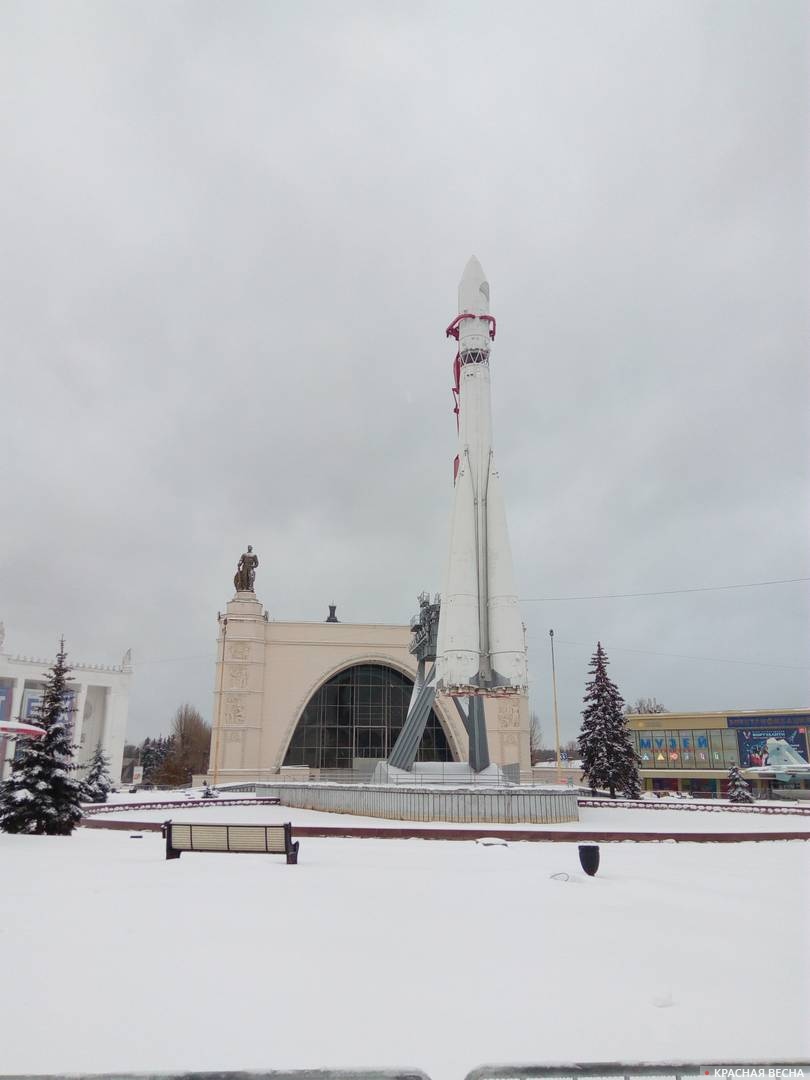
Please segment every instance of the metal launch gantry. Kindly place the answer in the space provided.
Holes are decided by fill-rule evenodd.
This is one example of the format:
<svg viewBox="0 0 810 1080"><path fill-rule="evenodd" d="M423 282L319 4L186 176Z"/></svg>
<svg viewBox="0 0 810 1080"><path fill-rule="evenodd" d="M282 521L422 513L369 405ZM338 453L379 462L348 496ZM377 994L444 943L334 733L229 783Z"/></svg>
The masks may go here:
<svg viewBox="0 0 810 1080"><path fill-rule="evenodd" d="M410 771L413 767L436 694L435 680L438 632L441 600L437 593L431 601L430 593L424 592L419 595L419 612L410 619L412 637L408 651L417 658L417 675L405 723L389 756L388 763L391 767ZM469 738L469 763L474 772L480 772L490 765L483 701L479 695L470 697L467 713L463 708L457 696L452 696L451 700L461 719ZM432 665L428 672L427 664Z"/></svg>

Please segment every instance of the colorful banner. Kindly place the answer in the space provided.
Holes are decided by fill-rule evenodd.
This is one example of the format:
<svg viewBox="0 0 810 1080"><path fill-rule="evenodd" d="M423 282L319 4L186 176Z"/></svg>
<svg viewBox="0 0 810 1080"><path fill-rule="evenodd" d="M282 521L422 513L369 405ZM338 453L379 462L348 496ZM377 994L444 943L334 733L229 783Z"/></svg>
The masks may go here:
<svg viewBox="0 0 810 1080"><path fill-rule="evenodd" d="M40 705L43 698L43 690L38 688L34 689L29 688L23 690L21 710L20 714L22 719L36 722Z"/></svg>
<svg viewBox="0 0 810 1080"><path fill-rule="evenodd" d="M737 730L740 763L742 767L759 767L768 765L767 742L769 738L785 740L792 749L806 762L808 758L806 727L790 727L777 725L768 727L742 728Z"/></svg>

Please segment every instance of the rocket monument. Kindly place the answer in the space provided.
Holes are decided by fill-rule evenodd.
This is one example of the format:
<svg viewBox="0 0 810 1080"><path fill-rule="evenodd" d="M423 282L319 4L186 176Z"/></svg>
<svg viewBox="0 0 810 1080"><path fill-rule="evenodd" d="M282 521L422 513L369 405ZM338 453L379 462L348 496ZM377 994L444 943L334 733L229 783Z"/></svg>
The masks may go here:
<svg viewBox="0 0 810 1080"><path fill-rule="evenodd" d="M419 656L420 666L408 717L389 759L390 766L411 769L435 694L452 697L469 735L469 764L476 773L486 769L489 761L483 702L485 698L527 693L527 662L524 632L515 585L500 478L495 466L492 444L490 357L497 324L490 311L490 289L481 265L473 255L465 267L459 287L458 314L445 333L458 341L453 389L458 428L458 451L454 465L454 487L449 549L434 649ZM425 677L423 661L435 659L434 668ZM468 698L466 713L460 701Z"/></svg>
<svg viewBox="0 0 810 1080"><path fill-rule="evenodd" d="M459 443L454 469L455 479L449 554L443 589L438 635L436 680L438 693L473 696L527 692L527 666L523 627L518 604L500 478L495 466L492 445L490 354L496 323L489 310L489 286L479 261L473 256L466 265L459 287L459 313L446 333L457 338L459 346L454 368Z"/></svg>

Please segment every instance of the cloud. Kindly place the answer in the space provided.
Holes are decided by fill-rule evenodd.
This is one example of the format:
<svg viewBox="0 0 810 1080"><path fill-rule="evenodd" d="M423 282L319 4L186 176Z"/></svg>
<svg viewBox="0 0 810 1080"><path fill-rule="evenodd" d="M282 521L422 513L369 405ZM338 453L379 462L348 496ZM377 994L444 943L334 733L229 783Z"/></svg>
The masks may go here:
<svg viewBox="0 0 810 1080"><path fill-rule="evenodd" d="M620 592L799 576L807 573L807 193L806 10L798 3L505 4L496 20L489 5L241 4L237 13L203 2L145 14L138 4L12 5L2 14L3 166L0 348L6 457L2 608L9 651L44 654L64 632L74 658L114 663L132 645L136 664L130 736L164 731L177 704L187 700L210 712L216 613L228 600L235 561L248 541L260 552L259 596L277 619L321 619L334 601L343 620L406 622L421 588L438 589L445 558L455 437L449 389L452 350L443 337L463 263L475 251L489 274L499 331L493 358L495 448L504 485L519 588L524 597ZM672 709L806 705L806 671L653 657L626 649L803 665L809 648L806 587L784 586L729 594L526 605L534 706L550 716L548 627L556 628L563 733L574 734L590 650L601 637L624 696L654 695Z"/></svg>

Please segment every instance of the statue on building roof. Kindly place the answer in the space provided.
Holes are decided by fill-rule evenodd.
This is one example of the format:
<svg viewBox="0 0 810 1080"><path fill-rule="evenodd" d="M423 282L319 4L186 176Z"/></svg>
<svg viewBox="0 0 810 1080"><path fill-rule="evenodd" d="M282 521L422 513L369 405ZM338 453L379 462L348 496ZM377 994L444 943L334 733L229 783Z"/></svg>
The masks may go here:
<svg viewBox="0 0 810 1080"><path fill-rule="evenodd" d="M259 563L258 556L254 553L251 545L248 545L247 552L243 553L239 561L236 573L234 579L234 585L237 592L247 591L254 592L255 574L255 570Z"/></svg>

